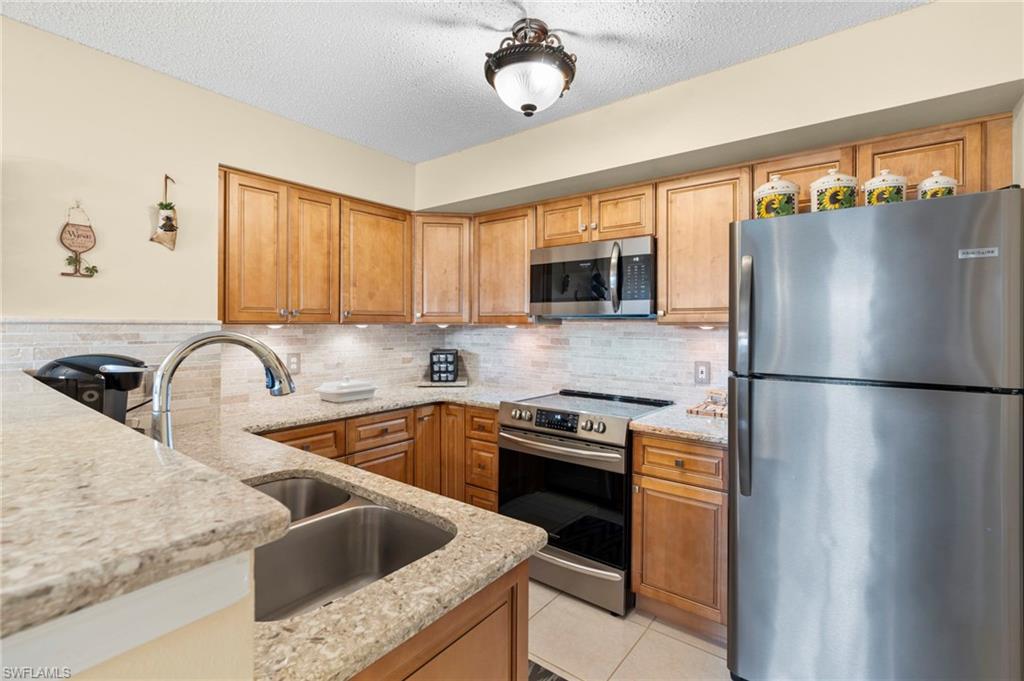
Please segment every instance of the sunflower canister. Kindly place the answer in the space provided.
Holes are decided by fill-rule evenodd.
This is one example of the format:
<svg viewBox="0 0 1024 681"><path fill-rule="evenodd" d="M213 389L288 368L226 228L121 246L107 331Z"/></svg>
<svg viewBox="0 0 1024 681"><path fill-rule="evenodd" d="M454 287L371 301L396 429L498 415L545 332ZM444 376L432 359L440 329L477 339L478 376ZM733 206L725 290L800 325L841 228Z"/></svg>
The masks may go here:
<svg viewBox="0 0 1024 681"><path fill-rule="evenodd" d="M956 195L956 190L957 182L954 178L943 175L941 170L933 170L930 176L918 184L918 197L921 199L929 199Z"/></svg>
<svg viewBox="0 0 1024 681"><path fill-rule="evenodd" d="M843 209L853 207L856 201L857 183L857 178L840 172L836 169L830 169L826 175L816 180L810 184L812 212Z"/></svg>
<svg viewBox="0 0 1024 681"><path fill-rule="evenodd" d="M792 182L784 179L778 173L770 176L769 181L761 185L754 191L755 213L755 218L769 218L797 214L797 196L799 192L799 186Z"/></svg>
<svg viewBox="0 0 1024 681"><path fill-rule="evenodd" d="M865 204L869 206L895 203L904 201L907 183L906 177L893 174L887 169L882 169L879 174L866 182L864 186Z"/></svg>

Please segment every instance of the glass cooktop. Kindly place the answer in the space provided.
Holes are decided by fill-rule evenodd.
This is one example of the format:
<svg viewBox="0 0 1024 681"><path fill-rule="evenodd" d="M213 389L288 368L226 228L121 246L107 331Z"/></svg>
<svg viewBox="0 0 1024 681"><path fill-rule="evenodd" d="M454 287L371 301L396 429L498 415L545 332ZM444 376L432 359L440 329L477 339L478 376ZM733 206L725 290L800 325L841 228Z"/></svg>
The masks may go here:
<svg viewBox="0 0 1024 681"><path fill-rule="evenodd" d="M570 390L563 390L558 393L522 400L519 404L528 404L533 406L558 410L587 412L596 414L634 419L673 404L673 401Z"/></svg>

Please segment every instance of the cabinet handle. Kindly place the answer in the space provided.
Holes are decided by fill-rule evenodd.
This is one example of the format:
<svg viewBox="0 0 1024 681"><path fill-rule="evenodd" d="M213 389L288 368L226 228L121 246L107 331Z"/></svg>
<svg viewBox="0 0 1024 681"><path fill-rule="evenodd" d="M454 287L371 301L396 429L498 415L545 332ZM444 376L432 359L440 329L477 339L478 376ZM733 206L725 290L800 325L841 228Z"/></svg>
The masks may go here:
<svg viewBox="0 0 1024 681"><path fill-rule="evenodd" d="M305 445L302 445L302 450L307 451L307 452L311 451L311 445L307 444L303 444Z"/></svg>
<svg viewBox="0 0 1024 681"><path fill-rule="evenodd" d="M640 488L639 486L634 484L632 487L633 487L633 491L636 495L637 494L640 492Z"/></svg>
<svg viewBox="0 0 1024 681"><path fill-rule="evenodd" d="M598 230L598 223L595 222L590 224L590 229L596 231Z"/></svg>
<svg viewBox="0 0 1024 681"><path fill-rule="evenodd" d="M289 315L287 309L283 308L279 308L278 313L280 317L285 318Z"/></svg>
<svg viewBox="0 0 1024 681"><path fill-rule="evenodd" d="M662 317L666 316L665 315L665 311L663 310L657 310L657 316Z"/></svg>
<svg viewBox="0 0 1024 681"><path fill-rule="evenodd" d="M587 231L587 226L585 223L581 223L579 226L578 230L581 234L582 233Z"/></svg>
<svg viewBox="0 0 1024 681"><path fill-rule="evenodd" d="M297 309L294 309L290 310L290 315L293 317L298 317L300 313L301 312Z"/></svg>
<svg viewBox="0 0 1024 681"><path fill-rule="evenodd" d="M418 312L416 313L415 314L415 318L419 319L422 318L422 313Z"/></svg>
<svg viewBox="0 0 1024 681"><path fill-rule="evenodd" d="M684 460L680 459L675 459L675 466L678 468L684 468L685 464Z"/></svg>
<svg viewBox="0 0 1024 681"><path fill-rule="evenodd" d="M347 318L350 317L351 312L349 310L345 310L343 313L343 316Z"/></svg>

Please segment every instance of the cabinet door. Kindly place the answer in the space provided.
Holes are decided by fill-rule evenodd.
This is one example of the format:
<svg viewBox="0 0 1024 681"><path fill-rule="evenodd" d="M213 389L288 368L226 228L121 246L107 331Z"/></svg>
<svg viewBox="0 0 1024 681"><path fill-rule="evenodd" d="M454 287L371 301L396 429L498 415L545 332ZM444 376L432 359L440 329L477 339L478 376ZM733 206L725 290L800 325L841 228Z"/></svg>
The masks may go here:
<svg viewBox="0 0 1024 681"><path fill-rule="evenodd" d="M475 440L467 438L465 442L465 480L467 484L467 490L469 485L497 492L498 488L498 446L492 443Z"/></svg>
<svg viewBox="0 0 1024 681"><path fill-rule="evenodd" d="M727 582L727 497L724 493L643 476L634 476L633 533L633 585L636 592L719 623L725 623Z"/></svg>
<svg viewBox="0 0 1024 681"><path fill-rule="evenodd" d="M416 420L415 429L415 486L436 493L441 493L441 474L442 470L441 455L441 427L440 408L435 404L416 408L415 413Z"/></svg>
<svg viewBox="0 0 1024 681"><path fill-rule="evenodd" d="M288 189L289 213L289 255L290 275L289 298L290 322L338 322L340 313L339 293L340 229L340 200L337 196L293 187Z"/></svg>
<svg viewBox="0 0 1024 681"><path fill-rule="evenodd" d="M907 176L907 200L917 199L917 184L930 175L933 170L942 170L944 174L958 180L957 194L981 191L983 178L982 149L982 123L974 123L888 137L858 145L857 150L858 181L862 184L884 169L890 170L893 174ZM858 203L863 204L863 192L858 193Z"/></svg>
<svg viewBox="0 0 1024 681"><path fill-rule="evenodd" d="M729 319L729 227L731 222L750 218L751 207L750 169L743 167L693 175L658 184L657 208L658 314L661 322L696 324L727 324Z"/></svg>
<svg viewBox="0 0 1024 681"><path fill-rule="evenodd" d="M537 247L544 247L583 243L590 240L589 232L591 219L590 199L587 195L538 204L537 209Z"/></svg>
<svg viewBox="0 0 1024 681"><path fill-rule="evenodd" d="M346 427L346 448L349 453L354 453L405 440L413 439L415 431L413 409L406 409L377 413L348 419Z"/></svg>
<svg viewBox="0 0 1024 681"><path fill-rule="evenodd" d="M593 195L591 199L591 239L602 240L651 235L655 233L654 196L654 186L649 184L604 192Z"/></svg>
<svg viewBox="0 0 1024 681"><path fill-rule="evenodd" d="M410 485L414 483L414 442L411 440L343 457L339 461Z"/></svg>
<svg viewBox="0 0 1024 681"><path fill-rule="evenodd" d="M226 289L224 317L227 323L261 322L280 323L287 321L288 259L287 226L287 185L270 180L232 172L227 175L225 260L224 280Z"/></svg>
<svg viewBox="0 0 1024 681"><path fill-rule="evenodd" d="M465 503L497 513L499 509L498 496L496 492L471 485L467 485L465 491Z"/></svg>
<svg viewBox="0 0 1024 681"><path fill-rule="evenodd" d="M498 415L497 410L479 407L466 407L466 436L470 438L479 439L496 443L498 438Z"/></svg>
<svg viewBox="0 0 1024 681"><path fill-rule="evenodd" d="M312 453L329 458L337 458L345 454L345 441L346 423L342 420L312 425L261 434L266 438Z"/></svg>
<svg viewBox="0 0 1024 681"><path fill-rule="evenodd" d="M984 143L984 178L982 191L996 190L1013 183L1012 175L1013 133L1012 128L1013 120L1012 116L1005 116L986 121L983 125Z"/></svg>
<svg viewBox="0 0 1024 681"><path fill-rule="evenodd" d="M414 220L414 318L416 323L468 323L470 319L470 247L471 225L469 218L456 216L417 215Z"/></svg>
<svg viewBox="0 0 1024 681"><path fill-rule="evenodd" d="M343 281L343 323L366 323L411 322L412 225L408 213L371 204L347 200L343 203L343 238L344 242Z"/></svg>
<svg viewBox="0 0 1024 681"><path fill-rule="evenodd" d="M474 221L473 274L475 285L473 321L478 323L507 324L529 323L529 255L534 243L534 208L529 207L478 216Z"/></svg>
<svg viewBox="0 0 1024 681"><path fill-rule="evenodd" d="M442 495L462 501L465 497L465 408L460 405L446 404L442 408L441 444L442 472Z"/></svg>
<svg viewBox="0 0 1024 681"><path fill-rule="evenodd" d="M753 166L752 188L756 188L769 181L771 175L778 174L800 186L798 197L798 212L810 212L810 184L827 174L829 170L835 169L842 173L852 175L856 174L854 147L849 146L822 150L783 157L760 162Z"/></svg>

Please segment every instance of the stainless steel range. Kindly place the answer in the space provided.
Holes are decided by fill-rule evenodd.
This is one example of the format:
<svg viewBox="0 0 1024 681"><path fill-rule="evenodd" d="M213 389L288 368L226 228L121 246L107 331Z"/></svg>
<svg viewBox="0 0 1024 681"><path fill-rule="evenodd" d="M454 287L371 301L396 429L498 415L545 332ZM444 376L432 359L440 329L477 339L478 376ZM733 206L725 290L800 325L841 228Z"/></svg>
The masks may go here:
<svg viewBox="0 0 1024 681"><path fill-rule="evenodd" d="M499 513L545 528L549 544L530 560L530 577L623 616L633 603L629 580L630 556L630 420L673 404L669 401L567 390L517 402L501 402L499 413Z"/></svg>

